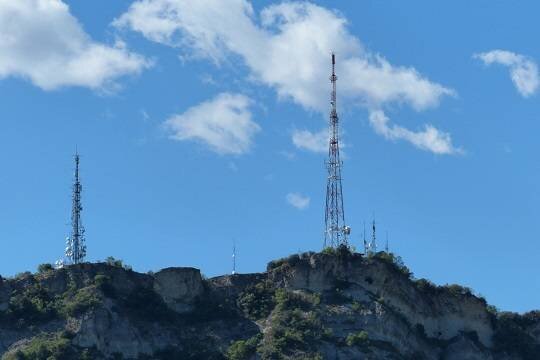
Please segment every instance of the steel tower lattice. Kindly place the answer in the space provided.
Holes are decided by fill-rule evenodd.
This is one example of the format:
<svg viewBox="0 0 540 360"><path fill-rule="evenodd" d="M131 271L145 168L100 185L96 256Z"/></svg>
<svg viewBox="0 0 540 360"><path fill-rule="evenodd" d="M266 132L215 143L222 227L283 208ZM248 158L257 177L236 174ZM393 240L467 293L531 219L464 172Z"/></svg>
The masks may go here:
<svg viewBox="0 0 540 360"><path fill-rule="evenodd" d="M75 155L75 170L72 200L72 208L71 223L72 227L71 232L71 236L67 238L66 256L71 263L76 264L83 262L86 255L85 230L82 224L81 213L83 209L81 201L81 197L82 187L79 176L79 171L80 157L77 152Z"/></svg>
<svg viewBox="0 0 540 360"><path fill-rule="evenodd" d="M337 112L337 102L336 87L337 77L335 73L335 54L332 54L332 74L330 78L332 86L331 99L331 107L329 123L329 146L328 159L326 163L328 174L326 196L325 223L324 248L329 247L348 246L348 236L350 233L350 227L346 226L344 213L343 200L341 170L343 164L340 159L339 136L339 118Z"/></svg>

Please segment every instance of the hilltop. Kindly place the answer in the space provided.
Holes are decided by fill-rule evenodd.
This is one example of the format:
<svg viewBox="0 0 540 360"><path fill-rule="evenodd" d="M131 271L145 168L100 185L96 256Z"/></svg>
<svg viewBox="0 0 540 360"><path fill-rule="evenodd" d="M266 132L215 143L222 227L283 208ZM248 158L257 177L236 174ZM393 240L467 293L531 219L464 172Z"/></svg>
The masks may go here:
<svg viewBox="0 0 540 360"><path fill-rule="evenodd" d="M521 315L499 312L469 289L458 285L436 286L426 279L415 280L408 269L394 255L383 252L367 257L342 248L321 253L306 253L270 262L265 273L228 275L205 279L196 268L167 268L155 273L143 274L133 271L118 261L72 265L56 270L44 265L37 274L25 273L10 279L0 279L0 354L3 359L343 359L494 359L537 359L540 352L540 313L534 312Z"/></svg>

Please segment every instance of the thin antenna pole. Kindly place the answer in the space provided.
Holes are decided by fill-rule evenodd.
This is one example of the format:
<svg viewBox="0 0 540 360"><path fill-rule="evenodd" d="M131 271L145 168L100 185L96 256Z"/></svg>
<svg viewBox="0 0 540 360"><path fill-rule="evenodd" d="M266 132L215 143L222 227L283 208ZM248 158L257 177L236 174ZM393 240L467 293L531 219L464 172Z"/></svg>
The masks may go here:
<svg viewBox="0 0 540 360"><path fill-rule="evenodd" d="M236 242L234 239L233 244L232 264L233 263L232 275L235 275L236 273Z"/></svg>
<svg viewBox="0 0 540 360"><path fill-rule="evenodd" d="M389 248L388 235L388 231L386 231L386 241L385 252L388 253L389 253Z"/></svg>
<svg viewBox="0 0 540 360"><path fill-rule="evenodd" d="M350 233L350 227L346 226L345 222L343 200L341 171L342 163L340 159L339 138L339 119L337 113L337 77L335 73L335 54L332 53L332 73L330 77L332 86L331 99L331 106L329 124L329 144L328 159L326 162L328 173L326 195L325 220L325 230L323 247L337 247L343 245L348 247L348 236Z"/></svg>
<svg viewBox="0 0 540 360"><path fill-rule="evenodd" d="M364 254L367 254L368 252L368 245L366 237L366 224L364 220L363 225L363 238L364 250Z"/></svg>
<svg viewBox="0 0 540 360"><path fill-rule="evenodd" d="M375 219L373 219L372 226L372 235L371 248L374 253L378 252L377 251L376 238L376 224Z"/></svg>

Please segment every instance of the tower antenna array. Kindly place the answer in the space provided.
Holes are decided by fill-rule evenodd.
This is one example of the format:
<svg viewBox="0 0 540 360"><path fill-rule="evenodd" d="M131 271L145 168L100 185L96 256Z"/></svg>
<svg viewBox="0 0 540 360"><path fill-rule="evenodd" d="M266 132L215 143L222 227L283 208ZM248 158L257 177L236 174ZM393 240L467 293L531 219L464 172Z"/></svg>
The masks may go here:
<svg viewBox="0 0 540 360"><path fill-rule="evenodd" d="M342 161L340 160L339 139L339 119L337 114L336 93L336 87L337 77L335 73L335 54L332 54L332 74L330 78L332 86L331 101L331 107L329 123L329 146L328 159L326 163L328 174L326 196L325 223L324 248L329 247L348 246L348 238L351 228L345 225L342 188L341 173Z"/></svg>
<svg viewBox="0 0 540 360"><path fill-rule="evenodd" d="M86 255L85 234L85 230L82 224L81 213L82 209L81 198L82 186L80 182L79 173L80 156L76 151L75 158L75 171L73 188L72 203L71 225L72 227L70 236L67 240L67 245L65 255L71 263L76 264L83 262Z"/></svg>

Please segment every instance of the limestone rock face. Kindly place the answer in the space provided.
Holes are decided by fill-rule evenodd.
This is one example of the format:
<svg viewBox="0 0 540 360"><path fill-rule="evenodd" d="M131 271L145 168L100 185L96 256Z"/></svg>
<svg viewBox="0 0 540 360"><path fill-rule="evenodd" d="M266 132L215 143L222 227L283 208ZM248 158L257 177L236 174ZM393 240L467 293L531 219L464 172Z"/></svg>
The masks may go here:
<svg viewBox="0 0 540 360"><path fill-rule="evenodd" d="M370 360L530 360L540 353L540 312L520 314L490 312L484 299L475 296L470 290L456 285L436 286L424 280L414 280L406 268L389 254L382 253L368 257L342 250L328 253L306 253L271 262L265 273L226 275L204 280L196 268L166 268L154 274L141 274L117 265L103 263L74 265L36 275L27 273L12 279L0 279L0 356L14 357L16 353L38 348L46 355L49 348L63 351L66 359L90 358L100 360L116 359L223 359L230 349L251 360L281 359Z"/></svg>
<svg viewBox="0 0 540 360"><path fill-rule="evenodd" d="M322 254L312 254L311 256L299 259L294 261L284 269L280 268L269 272L269 276L276 282L290 289L302 289L317 292L333 290L336 286L346 285L345 294L358 301L365 301L369 299L382 299L387 307L405 317L410 324L422 327L428 337L443 340L449 340L466 332L476 332L480 340L484 346L491 346L491 340L494 331L490 315L487 311L485 302L474 296L457 296L449 292L437 291L429 294L416 287L408 277L385 262L372 260L353 254L344 258Z"/></svg>
<svg viewBox="0 0 540 360"><path fill-rule="evenodd" d="M160 271L154 275L154 282L153 287L155 292L159 294L167 305L173 310L179 313L184 313L190 311L193 307L194 302L201 296L204 290L201 275L199 270L194 268L167 268Z"/></svg>
<svg viewBox="0 0 540 360"><path fill-rule="evenodd" d="M471 341L462 336L461 336L448 346L445 351L442 357L443 360L493 360L493 356L489 352L482 349Z"/></svg>
<svg viewBox="0 0 540 360"><path fill-rule="evenodd" d="M109 308L103 308L84 316L80 319L71 323L70 328L76 335L72 341L74 345L83 348L95 348L101 353L106 356L113 356L114 353L122 354L124 358L133 359L145 354L150 356L157 349L164 349L170 342L170 338L167 337L167 332L157 327L150 332L145 334L142 333L140 328L121 315Z"/></svg>

